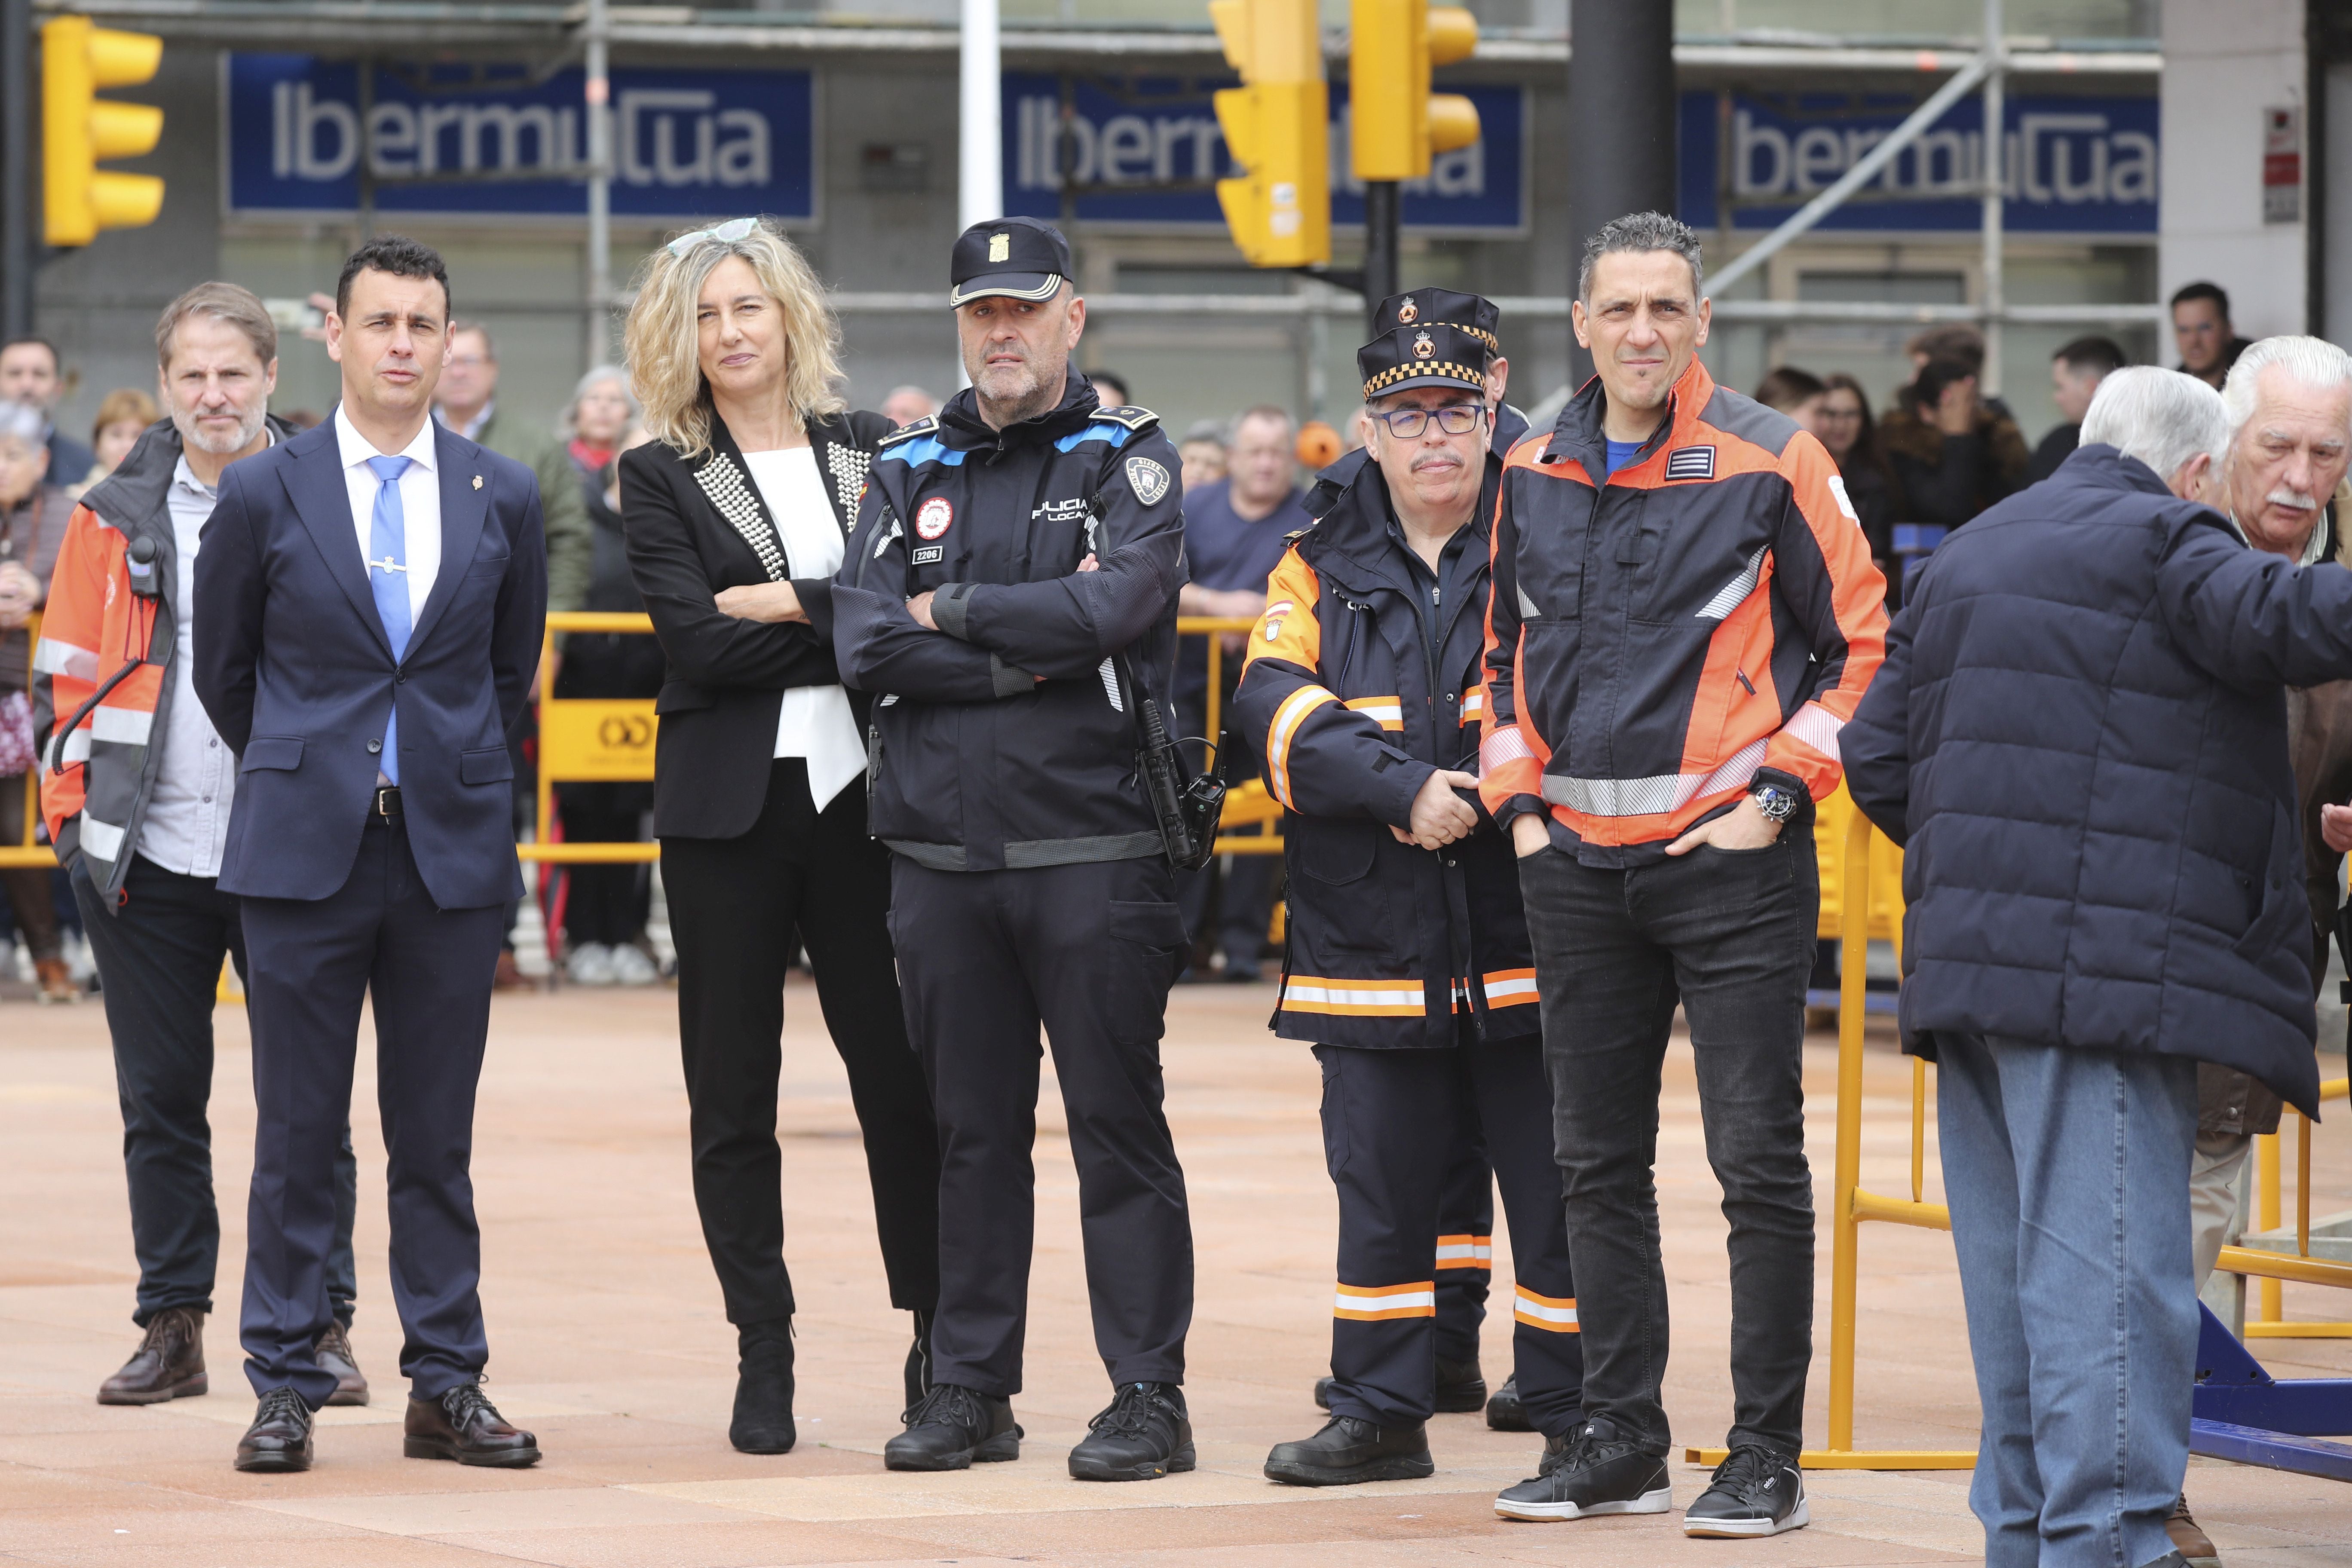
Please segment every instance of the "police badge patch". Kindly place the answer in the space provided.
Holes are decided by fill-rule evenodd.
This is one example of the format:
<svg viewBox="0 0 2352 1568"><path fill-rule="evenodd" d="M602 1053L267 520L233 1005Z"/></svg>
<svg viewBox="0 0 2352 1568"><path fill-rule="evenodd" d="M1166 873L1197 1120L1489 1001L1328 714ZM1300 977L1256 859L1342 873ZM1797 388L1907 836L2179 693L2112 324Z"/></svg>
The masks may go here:
<svg viewBox="0 0 2352 1568"><path fill-rule="evenodd" d="M1130 487L1139 500L1147 507L1156 504L1169 491L1171 480L1168 470L1156 461L1141 457L1131 457L1126 459L1125 469Z"/></svg>

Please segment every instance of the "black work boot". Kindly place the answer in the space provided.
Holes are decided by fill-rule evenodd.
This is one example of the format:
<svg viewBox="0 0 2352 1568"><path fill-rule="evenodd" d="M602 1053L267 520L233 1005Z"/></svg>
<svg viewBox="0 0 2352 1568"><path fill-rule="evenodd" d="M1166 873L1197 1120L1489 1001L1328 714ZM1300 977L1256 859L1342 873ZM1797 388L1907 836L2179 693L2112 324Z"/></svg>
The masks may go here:
<svg viewBox="0 0 2352 1568"><path fill-rule="evenodd" d="M1495 1394L1486 1405L1486 1423L1492 1430L1527 1433L1533 1430L1520 1398L1514 1373Z"/></svg>
<svg viewBox="0 0 2352 1568"><path fill-rule="evenodd" d="M916 1310L911 1314L914 1321L914 1338L907 1357L903 1372L905 1407L910 1409L919 1404L931 1386L931 1335L934 1314L929 1310Z"/></svg>
<svg viewBox="0 0 2352 1568"><path fill-rule="evenodd" d="M1383 1427L1351 1416L1337 1415L1311 1438L1275 1446L1264 1468L1269 1479L1307 1486L1346 1485L1370 1481L1422 1479L1433 1475L1434 1466L1427 1446L1424 1424Z"/></svg>
<svg viewBox="0 0 2352 1568"><path fill-rule="evenodd" d="M1186 1408L1180 1387L1172 1384L1136 1383L1121 1385L1110 1405L1091 1422L1089 1433L1068 1455L1068 1470L1075 1479L1108 1481L1151 1479L1195 1468L1195 1452Z"/></svg>
<svg viewBox="0 0 2352 1568"><path fill-rule="evenodd" d="M124 1366L102 1384L97 1398L101 1405L145 1405L206 1394L209 1385L201 1341L205 1314L193 1306L160 1310L149 1320L142 1343Z"/></svg>
<svg viewBox="0 0 2352 1568"><path fill-rule="evenodd" d="M1016 1460L1024 1431L1013 1420L1009 1399L985 1394L957 1384L937 1384L901 1417L907 1430L887 1440L884 1456L887 1469L929 1471L963 1469L976 1463Z"/></svg>
<svg viewBox="0 0 2352 1568"><path fill-rule="evenodd" d="M794 1352L788 1318L744 1325L739 1329L739 1379L730 1432L730 1444L740 1452L777 1456L790 1451L797 1441L793 1405L795 1390Z"/></svg>
<svg viewBox="0 0 2352 1568"><path fill-rule="evenodd" d="M289 1386L270 1389L259 1396L256 1416L237 1445L234 1468L246 1472L278 1473L307 1471L312 1461L312 1415L301 1396Z"/></svg>

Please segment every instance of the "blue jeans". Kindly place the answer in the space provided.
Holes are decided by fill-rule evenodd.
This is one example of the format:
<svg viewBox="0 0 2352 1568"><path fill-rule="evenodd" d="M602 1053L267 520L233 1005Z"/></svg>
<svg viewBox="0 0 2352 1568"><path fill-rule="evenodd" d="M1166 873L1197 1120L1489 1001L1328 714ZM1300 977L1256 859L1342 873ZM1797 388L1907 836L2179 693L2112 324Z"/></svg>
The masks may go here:
<svg viewBox="0 0 2352 1568"><path fill-rule="evenodd" d="M2183 1058L2026 1045L1995 1037L1938 1035L1938 1121L1943 1166L1984 1419L1970 1506L1986 1528L1988 1568L2143 1568L2172 1552L2164 1525L2185 1476L2199 1317L2191 1254L2187 1182L2197 1122L2196 1063Z"/></svg>

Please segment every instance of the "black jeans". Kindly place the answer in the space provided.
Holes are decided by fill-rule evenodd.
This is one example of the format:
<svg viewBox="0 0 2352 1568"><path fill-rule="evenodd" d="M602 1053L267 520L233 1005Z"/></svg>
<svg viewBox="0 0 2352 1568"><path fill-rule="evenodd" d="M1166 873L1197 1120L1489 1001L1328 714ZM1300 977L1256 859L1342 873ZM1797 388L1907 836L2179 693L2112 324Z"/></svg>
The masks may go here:
<svg viewBox="0 0 2352 1568"><path fill-rule="evenodd" d="M677 952L682 1054L690 1107L693 1179L698 1212L730 1322L741 1325L789 1317L795 1305L782 1253L782 1159L776 1134L785 977L796 934L811 958L821 1014L847 1070L853 1105L862 1131L890 1299L900 1310L930 1310L938 1301L938 1142L923 1074L908 1038L887 921L890 854L866 835L864 790L853 781L818 814L812 802L803 758L775 761L761 813L750 832L734 839L663 838L661 863Z"/></svg>
<svg viewBox="0 0 2352 1568"><path fill-rule="evenodd" d="M220 1229L212 1178L207 1107L215 1064L213 1014L224 953L244 975L247 962L236 897L219 892L213 879L177 874L135 856L126 874L123 900L110 912L80 862L70 876L99 973L117 1073L134 1247L141 1272L133 1321L143 1329L155 1314L177 1307L212 1312ZM356 1291L352 1241L357 1170L346 1119L332 1173L335 1206L333 1237L325 1259L326 1286L333 1317L346 1328L352 1322Z"/></svg>
<svg viewBox="0 0 2352 1568"><path fill-rule="evenodd" d="M1630 1439L1663 1457L1671 1440L1659 1394L1667 1359L1668 1317L1654 1181L1662 1061L1678 1001L1692 1039L1708 1159L1722 1187L1729 1236L1734 1444L1758 1443L1793 1457L1800 1449L1812 1313L1814 1243L1811 1179L1805 1153L1801 1070L1804 995L1818 922L1818 870L1810 831L1796 827L1765 848L1736 853L1703 846L1684 857L1627 870L1594 869L1551 847L1518 862L1541 990L1546 1047L1585 1356L1585 1414L1608 1418Z"/></svg>

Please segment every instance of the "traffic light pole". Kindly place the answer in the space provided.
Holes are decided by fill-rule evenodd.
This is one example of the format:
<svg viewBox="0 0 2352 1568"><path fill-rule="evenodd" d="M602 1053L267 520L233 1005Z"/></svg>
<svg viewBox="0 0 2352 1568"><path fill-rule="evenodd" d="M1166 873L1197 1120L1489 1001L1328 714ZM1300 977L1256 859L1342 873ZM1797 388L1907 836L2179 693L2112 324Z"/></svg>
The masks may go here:
<svg viewBox="0 0 2352 1568"><path fill-rule="evenodd" d="M1674 6L1661 4L1626 4L1624 0L1570 0L1571 50L1569 63L1566 147L1571 244L1569 287L1572 294L1585 241L1606 223L1625 214L1649 210L1672 214L1675 200L1676 103L1673 46ZM1591 373L1591 356L1570 341L1571 385L1580 384Z"/></svg>
<svg viewBox="0 0 2352 1568"><path fill-rule="evenodd" d="M1365 183L1365 214L1366 236L1362 286L1368 321L1376 325L1376 314L1381 302L1401 290L1400 233L1401 188L1395 181L1369 181Z"/></svg>
<svg viewBox="0 0 2352 1568"><path fill-rule="evenodd" d="M31 0L0 0L0 333L12 340L33 332L35 260L32 169L32 121L40 93L34 69Z"/></svg>

